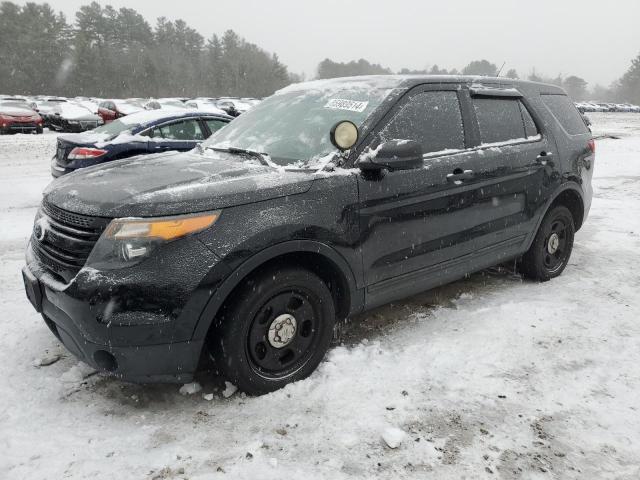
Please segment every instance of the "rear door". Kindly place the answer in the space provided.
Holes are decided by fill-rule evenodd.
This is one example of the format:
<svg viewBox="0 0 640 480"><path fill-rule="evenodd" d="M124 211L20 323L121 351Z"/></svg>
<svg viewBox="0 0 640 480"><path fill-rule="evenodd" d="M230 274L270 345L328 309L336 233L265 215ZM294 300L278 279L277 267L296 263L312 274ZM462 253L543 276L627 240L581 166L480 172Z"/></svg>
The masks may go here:
<svg viewBox="0 0 640 480"><path fill-rule="evenodd" d="M523 240L535 225L537 208L547 195L543 187L550 183L548 177L551 173L556 151L554 140L541 127L542 121L535 120L528 102L515 89L473 88L469 91L478 128L478 145L474 150L474 169L480 181L487 179L490 183L479 191L478 199L492 205L485 218L487 231L492 235L485 245L504 243L506 248L495 252L499 261L501 255L512 256L511 245Z"/></svg>
<svg viewBox="0 0 640 480"><path fill-rule="evenodd" d="M152 139L149 144L151 151L166 151L170 150L187 151L192 149L206 138L205 130L198 118L188 118L167 123L153 128L148 134Z"/></svg>

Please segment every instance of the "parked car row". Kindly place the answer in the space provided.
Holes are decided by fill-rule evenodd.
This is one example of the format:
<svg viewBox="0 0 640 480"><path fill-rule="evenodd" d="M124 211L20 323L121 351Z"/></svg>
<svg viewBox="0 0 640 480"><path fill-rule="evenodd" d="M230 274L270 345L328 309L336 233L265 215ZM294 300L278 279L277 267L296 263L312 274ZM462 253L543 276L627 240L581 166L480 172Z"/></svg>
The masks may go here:
<svg viewBox="0 0 640 480"><path fill-rule="evenodd" d="M80 97L69 98L54 96L0 96L0 103L10 103L4 106L4 112L0 110L0 133L27 132L42 133L43 127L62 132L82 132L90 130L128 115L147 110L182 111L197 109L220 115L236 117L254 107L261 100L254 98L222 97L203 97L191 98L179 97L152 99L137 98L119 99L104 99L92 97ZM20 111L11 111L19 107Z"/></svg>
<svg viewBox="0 0 640 480"><path fill-rule="evenodd" d="M575 105L581 113L590 112L627 112L640 113L640 106L627 103L618 103L586 102L576 102Z"/></svg>

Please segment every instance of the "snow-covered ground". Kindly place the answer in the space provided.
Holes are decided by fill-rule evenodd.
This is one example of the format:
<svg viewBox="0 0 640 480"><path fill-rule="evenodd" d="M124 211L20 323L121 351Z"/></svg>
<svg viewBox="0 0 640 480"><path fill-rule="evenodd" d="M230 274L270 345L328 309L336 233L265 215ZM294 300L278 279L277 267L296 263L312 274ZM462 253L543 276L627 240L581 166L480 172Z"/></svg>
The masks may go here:
<svg viewBox="0 0 640 480"><path fill-rule="evenodd" d="M177 385L131 385L96 374L70 356L47 329L25 297L20 276L24 247L42 188L49 182L49 160L53 152L56 135L0 137L0 479L202 479L423 478L436 479L487 478L638 479L640 470L640 114L591 114L596 133L621 135L622 139L598 141L595 169L595 196L589 220L577 234L572 259L563 276L545 284L526 282L507 269L495 269L369 313L349 323L317 372L306 380L269 395L252 399L236 393L226 398L218 380L201 377L202 392L182 396ZM58 355L63 358L48 366L33 366Z"/></svg>

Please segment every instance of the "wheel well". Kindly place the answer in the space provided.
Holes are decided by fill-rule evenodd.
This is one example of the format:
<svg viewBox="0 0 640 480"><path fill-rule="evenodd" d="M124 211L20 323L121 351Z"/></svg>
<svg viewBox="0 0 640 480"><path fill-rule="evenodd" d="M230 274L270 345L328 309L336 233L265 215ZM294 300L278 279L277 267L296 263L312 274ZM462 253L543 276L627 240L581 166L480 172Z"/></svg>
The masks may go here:
<svg viewBox="0 0 640 480"><path fill-rule="evenodd" d="M286 265L290 266L294 266L307 269L313 272L325 282L331 292L335 305L336 315L338 319L346 318L349 314L351 302L351 294L349 284L339 267L332 261L323 255L313 252L306 252L302 251L283 254L273 258L261 264L246 274L230 293L225 300L218 311L222 310L248 278L266 269L281 267Z"/></svg>
<svg viewBox="0 0 640 480"><path fill-rule="evenodd" d="M551 207L559 205L565 206L571 213L573 218L576 231L582 226L584 215L584 208L582 200L579 194L572 190L565 190L556 197L552 203Z"/></svg>

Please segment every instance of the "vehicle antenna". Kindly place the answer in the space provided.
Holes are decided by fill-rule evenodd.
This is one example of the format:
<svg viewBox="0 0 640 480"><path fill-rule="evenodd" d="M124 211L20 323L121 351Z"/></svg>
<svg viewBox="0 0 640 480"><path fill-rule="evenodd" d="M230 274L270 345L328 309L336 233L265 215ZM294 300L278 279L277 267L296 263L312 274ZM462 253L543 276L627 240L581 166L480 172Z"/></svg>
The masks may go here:
<svg viewBox="0 0 640 480"><path fill-rule="evenodd" d="M506 61L505 61L500 68L496 76L496 77L500 77L500 75L503 69L506 64Z"/></svg>

